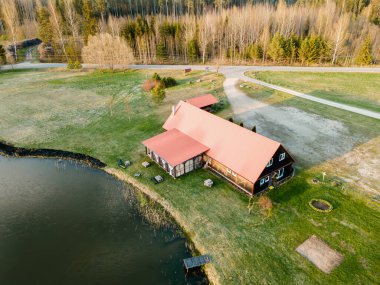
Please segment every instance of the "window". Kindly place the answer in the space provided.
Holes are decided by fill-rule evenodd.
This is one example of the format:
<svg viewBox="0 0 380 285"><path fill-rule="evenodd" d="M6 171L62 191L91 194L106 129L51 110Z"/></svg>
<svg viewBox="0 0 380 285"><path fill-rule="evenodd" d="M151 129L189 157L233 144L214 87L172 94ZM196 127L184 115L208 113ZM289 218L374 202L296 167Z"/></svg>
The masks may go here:
<svg viewBox="0 0 380 285"><path fill-rule="evenodd" d="M237 175L235 172L231 171L232 175L232 176L236 177Z"/></svg>
<svg viewBox="0 0 380 285"><path fill-rule="evenodd" d="M268 163L266 167L270 167L273 163L273 158L271 158L271 159Z"/></svg>
<svg viewBox="0 0 380 285"><path fill-rule="evenodd" d="M260 186L261 186L266 183L269 182L270 177L268 176L263 178L260 180Z"/></svg>
<svg viewBox="0 0 380 285"><path fill-rule="evenodd" d="M201 167L202 163L202 158L203 157L199 156L195 158L195 168L197 168Z"/></svg>
<svg viewBox="0 0 380 285"><path fill-rule="evenodd" d="M284 173L284 168L281 168L278 173L277 178L279 179L283 177Z"/></svg>
<svg viewBox="0 0 380 285"><path fill-rule="evenodd" d="M185 173L187 173L193 170L194 168L193 160L191 159L185 162Z"/></svg>
<svg viewBox="0 0 380 285"><path fill-rule="evenodd" d="M231 169L227 168L227 173L231 173Z"/></svg>
<svg viewBox="0 0 380 285"><path fill-rule="evenodd" d="M177 177L184 174L184 165L183 163L176 166L176 175Z"/></svg>
<svg viewBox="0 0 380 285"><path fill-rule="evenodd" d="M285 152L283 153L281 153L279 157L279 161L281 161L285 159Z"/></svg>

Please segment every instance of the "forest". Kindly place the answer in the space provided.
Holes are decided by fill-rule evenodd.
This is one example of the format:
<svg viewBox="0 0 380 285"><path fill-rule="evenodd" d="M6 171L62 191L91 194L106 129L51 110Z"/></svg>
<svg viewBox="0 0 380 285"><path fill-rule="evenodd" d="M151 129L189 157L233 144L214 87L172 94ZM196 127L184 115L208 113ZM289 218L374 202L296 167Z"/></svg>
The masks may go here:
<svg viewBox="0 0 380 285"><path fill-rule="evenodd" d="M380 63L380 0L308 0L289 1L217 0L0 0L0 63L17 61L19 42L26 39L39 38L42 42L38 49L40 59L44 61L59 62L81 62L102 64L155 63L248 64L359 65L367 65Z"/></svg>

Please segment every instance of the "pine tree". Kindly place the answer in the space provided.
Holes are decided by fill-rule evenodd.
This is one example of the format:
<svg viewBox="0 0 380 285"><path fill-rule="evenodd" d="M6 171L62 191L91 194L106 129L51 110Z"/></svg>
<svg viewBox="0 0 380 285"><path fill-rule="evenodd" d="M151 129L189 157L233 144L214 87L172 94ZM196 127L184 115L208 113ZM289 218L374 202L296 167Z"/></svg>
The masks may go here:
<svg viewBox="0 0 380 285"><path fill-rule="evenodd" d="M283 36L278 33L276 33L273 37L269 45L268 50L268 54L274 62L279 61L284 58L285 52L285 40Z"/></svg>
<svg viewBox="0 0 380 285"><path fill-rule="evenodd" d="M306 37L306 38L302 40L301 46L299 50L299 58L301 59L302 63L306 62L308 64L319 62L326 60L327 55L329 51L328 43L319 36L311 35L310 37Z"/></svg>
<svg viewBox="0 0 380 285"><path fill-rule="evenodd" d="M261 60L263 55L263 50L260 44L256 43L249 47L248 56L250 59L257 60Z"/></svg>
<svg viewBox="0 0 380 285"><path fill-rule="evenodd" d="M40 7L37 12L38 30L38 35L41 40L45 45L47 44L51 44L53 39L53 29L51 23L49 19L49 14L46 8L44 7Z"/></svg>
<svg viewBox="0 0 380 285"><path fill-rule="evenodd" d="M365 40L359 51L358 55L356 59L356 63L360 65L368 65L372 63L373 62L372 49L371 40L370 35L368 35Z"/></svg>
<svg viewBox="0 0 380 285"><path fill-rule="evenodd" d="M168 57L168 53L166 48L164 44L164 42L163 44L162 42L158 44L156 50L156 55L158 60L166 60Z"/></svg>
<svg viewBox="0 0 380 285"><path fill-rule="evenodd" d="M94 8L90 0L83 0L82 12L84 17L83 36L85 44L87 44L88 38L90 35L94 35L96 33L97 29L97 20L94 15Z"/></svg>
<svg viewBox="0 0 380 285"><path fill-rule="evenodd" d="M188 49L187 54L188 52L188 57L191 62L196 61L199 57L199 46L196 38L193 38L188 44Z"/></svg>

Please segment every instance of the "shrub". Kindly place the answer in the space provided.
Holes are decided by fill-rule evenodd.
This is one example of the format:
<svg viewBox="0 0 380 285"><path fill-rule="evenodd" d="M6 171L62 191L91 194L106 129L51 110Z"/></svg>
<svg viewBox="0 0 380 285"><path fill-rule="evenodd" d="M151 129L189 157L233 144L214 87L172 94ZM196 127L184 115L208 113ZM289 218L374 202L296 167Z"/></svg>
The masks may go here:
<svg viewBox="0 0 380 285"><path fill-rule="evenodd" d="M161 81L161 78L159 74L158 73L154 73L152 77L153 80L157 81Z"/></svg>
<svg viewBox="0 0 380 285"><path fill-rule="evenodd" d="M74 62L70 59L69 58L67 65L67 69L74 69Z"/></svg>
<svg viewBox="0 0 380 285"><path fill-rule="evenodd" d="M265 212L268 217L270 217L272 215L272 211L273 205L271 199L267 196L260 196L260 199L259 197L258 202L262 211Z"/></svg>
<svg viewBox="0 0 380 285"><path fill-rule="evenodd" d="M171 77L165 77L161 79L161 83L165 89L166 88L172 87L176 85L177 85L177 83L175 79Z"/></svg>
<svg viewBox="0 0 380 285"><path fill-rule="evenodd" d="M73 65L73 68L76 69L81 69L82 67L81 63L77 60L76 60Z"/></svg>
<svg viewBox="0 0 380 285"><path fill-rule="evenodd" d="M164 89L161 85L162 84L159 84L153 88L152 91L152 95L153 99L156 103L160 103L165 99L166 95L166 93Z"/></svg>
<svg viewBox="0 0 380 285"><path fill-rule="evenodd" d="M150 91L158 85L159 85L159 82L156 80L150 79L148 79L144 81L143 86L144 87L142 87L144 91L148 92Z"/></svg>

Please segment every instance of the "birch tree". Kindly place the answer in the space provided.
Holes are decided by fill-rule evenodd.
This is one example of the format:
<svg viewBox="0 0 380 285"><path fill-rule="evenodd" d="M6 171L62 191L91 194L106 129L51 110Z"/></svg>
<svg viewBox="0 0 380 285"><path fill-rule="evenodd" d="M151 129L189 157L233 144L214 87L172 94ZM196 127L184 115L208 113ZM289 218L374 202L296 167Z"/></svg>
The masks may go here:
<svg viewBox="0 0 380 285"><path fill-rule="evenodd" d="M47 4L51 22L56 35L58 37L61 48L64 55L66 59L67 62L68 60L68 56L66 50L65 43L63 38L62 21L55 5L55 1L53 0L47 0Z"/></svg>
<svg viewBox="0 0 380 285"><path fill-rule="evenodd" d="M19 16L15 1L13 0L0 0L2 17L5 23L5 24L11 35L14 54L16 60L16 62L18 57L17 54L16 36L18 27L19 25Z"/></svg>
<svg viewBox="0 0 380 285"><path fill-rule="evenodd" d="M339 17L339 19L334 29L335 33L334 38L335 38L334 42L332 60L332 64L335 64L343 46L346 39L348 29L350 20L350 15L346 12L343 16Z"/></svg>

